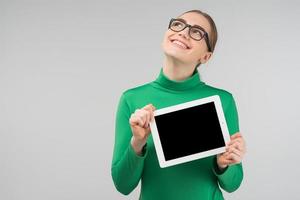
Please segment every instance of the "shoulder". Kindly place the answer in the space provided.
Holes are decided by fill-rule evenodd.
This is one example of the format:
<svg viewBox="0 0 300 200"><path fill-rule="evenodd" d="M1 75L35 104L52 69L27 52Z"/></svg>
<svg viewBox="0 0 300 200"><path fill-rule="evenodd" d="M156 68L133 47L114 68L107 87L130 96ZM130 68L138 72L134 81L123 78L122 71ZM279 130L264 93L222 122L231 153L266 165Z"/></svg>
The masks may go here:
<svg viewBox="0 0 300 200"><path fill-rule="evenodd" d="M150 88L151 90L150 82L146 83L133 87L126 89L122 92L122 96L124 96L126 98L133 98L141 95L146 93Z"/></svg>
<svg viewBox="0 0 300 200"><path fill-rule="evenodd" d="M207 89L212 91L212 92L217 94L221 96L222 98L229 99L233 98L233 96L232 92L229 91L225 89L209 85L206 85Z"/></svg>
<svg viewBox="0 0 300 200"><path fill-rule="evenodd" d="M227 109L229 105L235 102L233 93L230 91L226 89L213 86L209 85L206 85L208 91L209 89L211 94L219 95L220 98L222 103L223 108Z"/></svg>
<svg viewBox="0 0 300 200"><path fill-rule="evenodd" d="M123 101L131 112L132 112L138 107L145 104L145 101L149 100L148 99L148 94L151 90L152 88L150 84L151 83L145 83L140 85L126 89L121 93L120 100L122 103Z"/></svg>

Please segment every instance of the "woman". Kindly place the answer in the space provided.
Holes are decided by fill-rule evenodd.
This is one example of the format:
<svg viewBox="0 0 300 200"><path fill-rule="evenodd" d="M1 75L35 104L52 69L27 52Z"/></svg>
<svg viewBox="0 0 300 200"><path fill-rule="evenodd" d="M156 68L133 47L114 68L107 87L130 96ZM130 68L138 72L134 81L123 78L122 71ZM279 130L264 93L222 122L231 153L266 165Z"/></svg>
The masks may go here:
<svg viewBox="0 0 300 200"><path fill-rule="evenodd" d="M214 22L209 15L199 10L190 10L171 20L161 45L165 55L164 63L155 81L124 91L120 98L116 114L115 135L115 141L111 172L116 189L123 194L127 195L141 182L140 200L212 200L219 200L224 199L220 187L229 193L238 189L243 179L243 169L241 161L245 153L245 142L239 130L238 117L235 101L231 93L225 90L206 85L200 78L197 67L207 62L211 57L217 41L217 30ZM155 150L149 125L150 120L153 120L153 113L155 109L161 108L217 94L220 96L231 139L226 148L226 152L213 156L165 168L160 168Z"/></svg>

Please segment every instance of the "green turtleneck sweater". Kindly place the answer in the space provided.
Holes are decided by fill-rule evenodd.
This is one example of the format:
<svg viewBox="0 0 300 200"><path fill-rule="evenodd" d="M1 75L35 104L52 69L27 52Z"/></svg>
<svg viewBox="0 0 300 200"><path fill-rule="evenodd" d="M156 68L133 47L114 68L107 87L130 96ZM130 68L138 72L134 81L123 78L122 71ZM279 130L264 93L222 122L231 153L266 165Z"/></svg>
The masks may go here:
<svg viewBox="0 0 300 200"><path fill-rule="evenodd" d="M137 155L130 144L130 140L132 136L129 120L132 113L138 108L142 108L147 104L152 103L158 109L213 95L219 95L220 97L230 135L239 131L238 115L235 102L231 93L225 90L207 85L201 80L197 68L191 76L181 81L170 80L163 72L162 67L158 76L154 81L126 90L121 94L116 111L115 126L115 140L114 149L111 167L111 173L114 184L117 190L123 194L127 195L133 191L141 179L141 185L140 200L224 200L221 188L228 192L232 192L238 189L243 179L243 172L242 163L230 165L220 172L216 162L216 156L212 156L160 169L151 133L149 136L142 155Z"/></svg>

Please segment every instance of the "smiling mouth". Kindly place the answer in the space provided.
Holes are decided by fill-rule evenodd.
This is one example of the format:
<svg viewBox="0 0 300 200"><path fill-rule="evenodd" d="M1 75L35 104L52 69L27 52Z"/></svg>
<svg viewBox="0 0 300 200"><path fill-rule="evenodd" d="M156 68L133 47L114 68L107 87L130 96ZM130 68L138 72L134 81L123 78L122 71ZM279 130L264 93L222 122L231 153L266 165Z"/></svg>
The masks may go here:
<svg viewBox="0 0 300 200"><path fill-rule="evenodd" d="M182 49L189 49L191 48L178 40L174 39L175 40L170 40L171 43Z"/></svg>

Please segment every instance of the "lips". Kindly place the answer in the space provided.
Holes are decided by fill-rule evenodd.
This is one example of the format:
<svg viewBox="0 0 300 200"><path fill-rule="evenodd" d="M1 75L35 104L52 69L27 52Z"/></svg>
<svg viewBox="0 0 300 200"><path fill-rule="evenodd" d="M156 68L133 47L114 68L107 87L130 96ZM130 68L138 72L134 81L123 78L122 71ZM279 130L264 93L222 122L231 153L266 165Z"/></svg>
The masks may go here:
<svg viewBox="0 0 300 200"><path fill-rule="evenodd" d="M172 41L170 42L180 46L181 48L186 49L190 49L191 48L187 43L182 40L178 39L173 39L169 40Z"/></svg>

